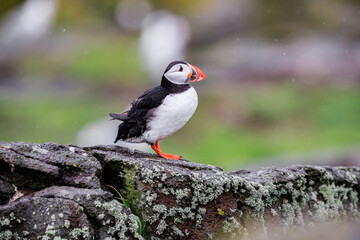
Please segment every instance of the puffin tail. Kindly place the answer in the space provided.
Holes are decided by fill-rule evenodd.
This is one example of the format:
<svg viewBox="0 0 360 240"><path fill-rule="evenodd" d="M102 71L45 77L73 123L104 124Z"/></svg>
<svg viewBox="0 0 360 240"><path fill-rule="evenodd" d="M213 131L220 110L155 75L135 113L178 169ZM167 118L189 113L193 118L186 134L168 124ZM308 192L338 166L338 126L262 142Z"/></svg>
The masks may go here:
<svg viewBox="0 0 360 240"><path fill-rule="evenodd" d="M125 112L120 114L114 113L110 113L109 116L113 118L110 120L117 120L124 121L129 119L128 114L127 116L127 112Z"/></svg>

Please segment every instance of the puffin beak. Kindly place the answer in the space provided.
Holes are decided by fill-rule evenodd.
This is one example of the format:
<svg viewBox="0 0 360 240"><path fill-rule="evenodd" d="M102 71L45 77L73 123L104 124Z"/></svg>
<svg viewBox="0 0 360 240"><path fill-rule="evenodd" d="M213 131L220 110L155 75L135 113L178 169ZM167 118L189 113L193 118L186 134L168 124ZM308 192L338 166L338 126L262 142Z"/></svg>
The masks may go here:
<svg viewBox="0 0 360 240"><path fill-rule="evenodd" d="M189 76L190 78L190 82L195 82L200 81L206 78L203 72L198 68L190 64L188 65L190 66L192 73L191 71L191 76Z"/></svg>

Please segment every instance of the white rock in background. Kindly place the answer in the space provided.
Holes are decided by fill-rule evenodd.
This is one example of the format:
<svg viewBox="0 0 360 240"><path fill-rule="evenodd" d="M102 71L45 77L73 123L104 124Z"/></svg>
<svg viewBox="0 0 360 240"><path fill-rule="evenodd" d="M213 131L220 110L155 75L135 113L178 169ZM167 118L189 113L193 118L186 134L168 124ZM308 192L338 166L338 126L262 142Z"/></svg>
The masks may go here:
<svg viewBox="0 0 360 240"><path fill-rule="evenodd" d="M156 11L147 15L142 24L139 42L139 50L145 66L153 80L159 81L165 69L170 62L176 60L180 60L185 58L185 51L187 43L190 37L190 29L189 24L185 18L170 13L165 11Z"/></svg>
<svg viewBox="0 0 360 240"><path fill-rule="evenodd" d="M42 36L44 35L51 24L58 5L58 0L27 0L27 1L7 15L0 26L0 55L5 55L5 57L13 56L15 54L19 52L24 48L38 40Z"/></svg>

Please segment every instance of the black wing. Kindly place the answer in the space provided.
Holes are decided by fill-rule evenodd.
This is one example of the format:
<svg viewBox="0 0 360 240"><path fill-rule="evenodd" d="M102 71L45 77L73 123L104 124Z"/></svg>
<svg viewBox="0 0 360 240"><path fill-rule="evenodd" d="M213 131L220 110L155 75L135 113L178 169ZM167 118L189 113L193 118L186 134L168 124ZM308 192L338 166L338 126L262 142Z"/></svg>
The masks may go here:
<svg viewBox="0 0 360 240"><path fill-rule="evenodd" d="M146 129L146 125L147 121L151 116L150 111L151 110L157 107L161 104L163 100L170 92L169 90L161 86L157 86L148 90L130 104L132 105L131 109L121 114L109 114L114 119L122 120L123 121L119 126L118 130L118 134L116 138L114 143L121 139L124 140L133 138L140 137Z"/></svg>

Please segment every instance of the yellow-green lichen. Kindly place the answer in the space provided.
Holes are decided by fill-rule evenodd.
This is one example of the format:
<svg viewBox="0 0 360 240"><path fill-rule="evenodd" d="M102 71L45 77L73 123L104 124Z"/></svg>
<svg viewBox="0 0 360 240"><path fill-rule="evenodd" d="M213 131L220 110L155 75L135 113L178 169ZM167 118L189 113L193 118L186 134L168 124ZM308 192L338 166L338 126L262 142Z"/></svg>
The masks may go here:
<svg viewBox="0 0 360 240"><path fill-rule="evenodd" d="M223 216L224 216L224 211L222 209L218 208L217 211L218 215Z"/></svg>

